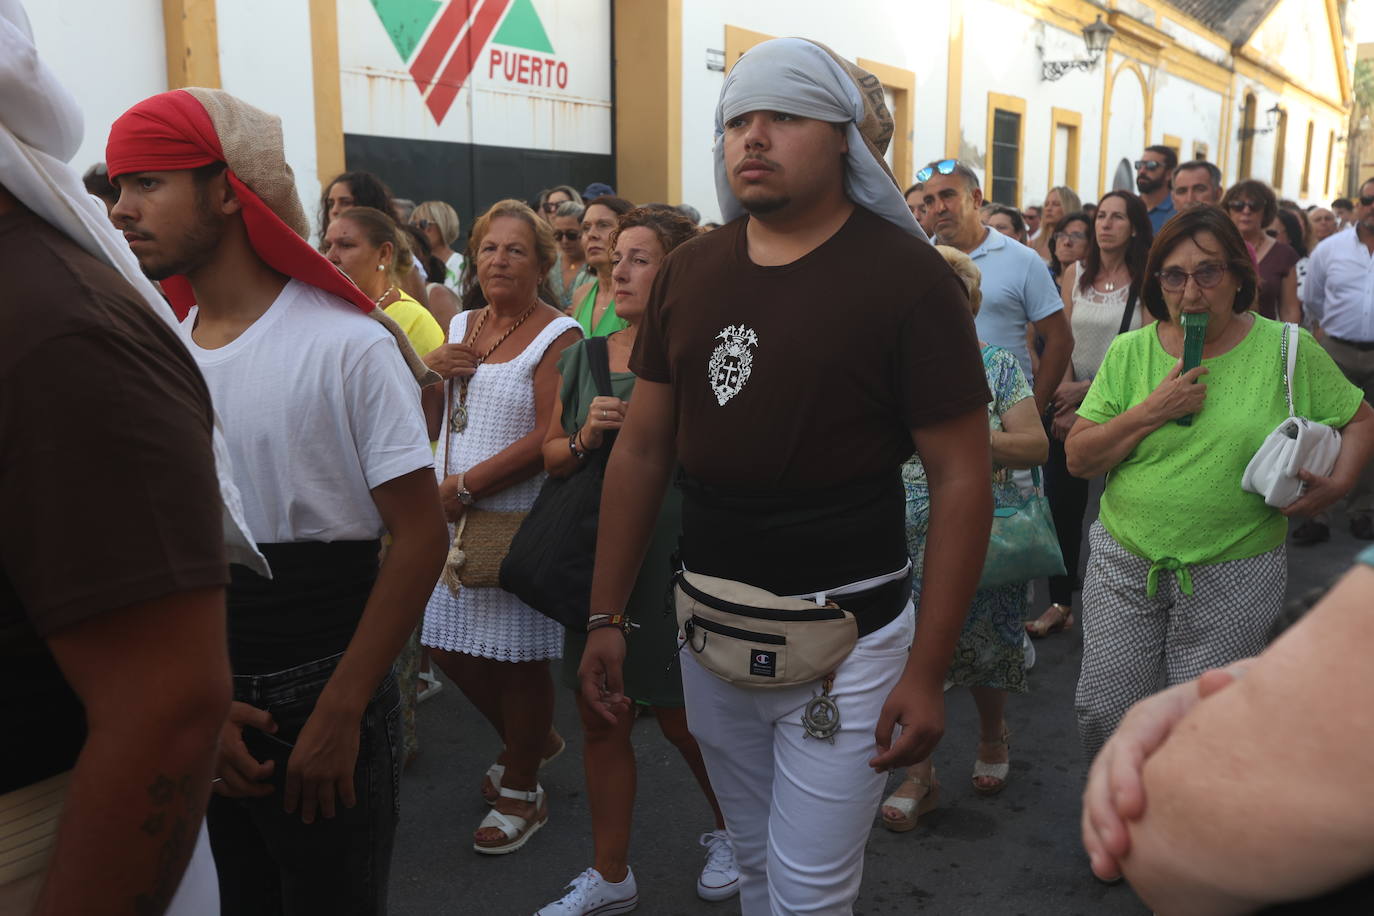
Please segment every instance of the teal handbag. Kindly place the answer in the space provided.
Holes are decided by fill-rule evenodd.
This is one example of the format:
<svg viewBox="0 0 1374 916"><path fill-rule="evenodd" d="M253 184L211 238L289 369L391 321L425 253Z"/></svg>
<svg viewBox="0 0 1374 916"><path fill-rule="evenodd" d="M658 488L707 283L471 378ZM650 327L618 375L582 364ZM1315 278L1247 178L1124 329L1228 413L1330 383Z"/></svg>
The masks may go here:
<svg viewBox="0 0 1374 916"><path fill-rule="evenodd" d="M994 509L987 554L978 588L986 589L1031 581L1045 576L1064 575L1066 570L1048 502L1041 490L1041 475L1038 467L1031 470L1034 489L1020 504L1009 506L1000 506Z"/></svg>

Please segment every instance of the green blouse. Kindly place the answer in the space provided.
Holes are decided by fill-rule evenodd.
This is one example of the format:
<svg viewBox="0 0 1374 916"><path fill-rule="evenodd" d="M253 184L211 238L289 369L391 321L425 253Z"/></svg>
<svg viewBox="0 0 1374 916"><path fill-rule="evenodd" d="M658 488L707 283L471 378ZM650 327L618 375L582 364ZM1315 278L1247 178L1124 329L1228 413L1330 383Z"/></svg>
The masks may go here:
<svg viewBox="0 0 1374 916"><path fill-rule="evenodd" d="M582 327L585 337L604 337L628 327L628 322L622 319L616 313L613 299L593 329L591 322L595 307L595 301L599 286L599 278L593 277L589 291L580 304L576 307L573 316Z"/></svg>
<svg viewBox="0 0 1374 916"><path fill-rule="evenodd" d="M1258 495L1241 490L1242 473L1265 438L1288 415L1280 353L1284 324L1257 316L1246 337L1225 354L1203 360L1208 397L1190 427L1171 421L1147 435L1108 475L1099 518L1111 536L1127 550L1152 562L1151 585L1162 572L1173 572L1186 593L1192 589L1187 567L1259 556L1285 543L1287 520ZM1178 361L1159 343L1157 322L1116 337L1077 414L1100 425L1145 400ZM1338 428L1352 420L1364 397L1307 331L1302 330L1293 381L1295 409L1298 415Z"/></svg>

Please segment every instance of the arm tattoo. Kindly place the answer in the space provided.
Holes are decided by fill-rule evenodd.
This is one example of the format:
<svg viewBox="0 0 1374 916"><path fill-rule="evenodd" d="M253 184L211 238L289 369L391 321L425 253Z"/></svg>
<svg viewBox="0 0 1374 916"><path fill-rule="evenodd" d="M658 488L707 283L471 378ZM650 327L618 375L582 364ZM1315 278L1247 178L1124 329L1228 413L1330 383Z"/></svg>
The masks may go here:
<svg viewBox="0 0 1374 916"><path fill-rule="evenodd" d="M153 889L134 898L134 908L137 916L161 916L178 888L186 865L193 850L197 835L196 826L203 809L192 789L191 775L182 775L177 782L160 772L146 790L151 810L139 829L152 838L163 838L159 852Z"/></svg>

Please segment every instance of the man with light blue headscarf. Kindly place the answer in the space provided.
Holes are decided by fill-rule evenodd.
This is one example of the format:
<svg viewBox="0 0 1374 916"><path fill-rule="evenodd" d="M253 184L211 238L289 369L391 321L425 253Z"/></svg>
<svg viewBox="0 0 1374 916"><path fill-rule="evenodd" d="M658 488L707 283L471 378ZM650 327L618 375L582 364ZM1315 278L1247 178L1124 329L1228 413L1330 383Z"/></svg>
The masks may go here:
<svg viewBox="0 0 1374 916"><path fill-rule="evenodd" d="M607 470L587 648L579 671L585 700L610 719L625 713L621 668L628 623L621 617L670 473L680 463L685 502L680 557L693 582L804 598L852 613L858 639L828 675L808 680L789 676L785 654L740 613L722 631L739 638L738 670L711 667L684 583L678 589L679 619L698 628L681 669L689 724L700 745L738 857L743 915L851 912L860 887L864 848L889 770L926 758L943 733L943 679L982 565L991 517L986 381L963 285L917 225L882 157L893 130L879 81L817 43L777 38L744 54L725 81L716 115L715 171L720 205L728 225L677 247L660 268L631 362L640 382ZM918 622L912 606L900 467L915 445L930 472L933 494L926 571ZM816 635L799 622L792 653Z"/></svg>

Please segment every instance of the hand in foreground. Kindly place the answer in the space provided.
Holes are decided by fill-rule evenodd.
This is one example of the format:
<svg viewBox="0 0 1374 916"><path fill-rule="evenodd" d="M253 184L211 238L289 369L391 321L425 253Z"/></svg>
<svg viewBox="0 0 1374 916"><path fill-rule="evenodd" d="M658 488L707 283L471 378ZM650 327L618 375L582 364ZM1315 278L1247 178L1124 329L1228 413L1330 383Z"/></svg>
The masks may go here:
<svg viewBox="0 0 1374 916"><path fill-rule="evenodd" d="M1227 686L1243 673L1245 667L1239 665L1209 671L1197 680L1172 687L1134 705L1092 763L1084 793L1081 820L1082 839L1094 873L1103 880L1113 880L1121 876L1120 861L1129 851L1130 840L1126 822L1142 818L1146 804L1142 776L1145 761L1163 745L1175 726L1201 701Z"/></svg>
<svg viewBox="0 0 1374 916"><path fill-rule="evenodd" d="M1311 517L1319 514L1346 495L1353 487L1353 483L1336 478L1317 475L1305 469L1300 469L1298 475L1305 485L1298 500L1279 511L1285 516Z"/></svg>
<svg viewBox="0 0 1374 916"><path fill-rule="evenodd" d="M1081 381L1063 382L1056 391L1051 401L1057 416L1067 413L1072 414L1085 398L1087 393L1091 386L1091 381Z"/></svg>
<svg viewBox="0 0 1374 916"><path fill-rule="evenodd" d="M1210 371L1205 366L1199 366L1182 374L1182 360L1179 360L1151 394L1146 399L1144 403L1155 423L1162 425L1170 420L1199 413L1205 404L1207 386L1197 380Z"/></svg>
<svg viewBox="0 0 1374 916"><path fill-rule="evenodd" d="M942 685L925 686L904 675L894 687L886 699L875 730L875 742L878 753L867 764L880 773L899 767L909 766L927 758L933 751L943 734L945 726L944 693ZM894 726L900 726L900 734L893 740Z"/></svg>
<svg viewBox="0 0 1374 916"><path fill-rule="evenodd" d="M626 637L614 627L599 627L588 634L578 671L581 692L586 705L611 724L615 724L618 716L628 712L631 700L623 694L623 665L626 649Z"/></svg>
<svg viewBox="0 0 1374 916"><path fill-rule="evenodd" d="M426 354L423 359L427 366L442 376L445 380L457 377L470 377L475 373L477 366L476 353L470 345L459 343L448 343L440 346Z"/></svg>
<svg viewBox="0 0 1374 916"><path fill-rule="evenodd" d="M336 711L317 704L301 731L288 761L283 808L288 813L294 813L299 806L302 822L312 824L317 813L332 819L336 813L336 801L351 809L356 803L354 776L360 741L360 713L352 714L342 710Z"/></svg>
<svg viewBox="0 0 1374 916"><path fill-rule="evenodd" d="M580 432L581 445L585 448L594 450L602 446L606 432L619 430L623 425L629 402L611 396L596 396L589 406L586 422Z"/></svg>
<svg viewBox="0 0 1374 916"><path fill-rule="evenodd" d="M454 474L447 477L439 483L438 490L442 509L449 523L456 524L463 516L467 507L458 496L460 480L460 475Z"/></svg>
<svg viewBox="0 0 1374 916"><path fill-rule="evenodd" d="M1051 426L1051 431L1055 438L1061 441L1066 441L1069 434L1078 419L1077 413L1071 408L1054 416Z"/></svg>
<svg viewBox="0 0 1374 916"><path fill-rule="evenodd" d="M273 786L269 781L274 769L274 761L260 762L249 753L242 739L243 726L250 726L269 734L274 733L277 727L268 711L237 701L232 701L226 721L222 727L212 789L216 794L231 798L263 797L274 792Z"/></svg>

